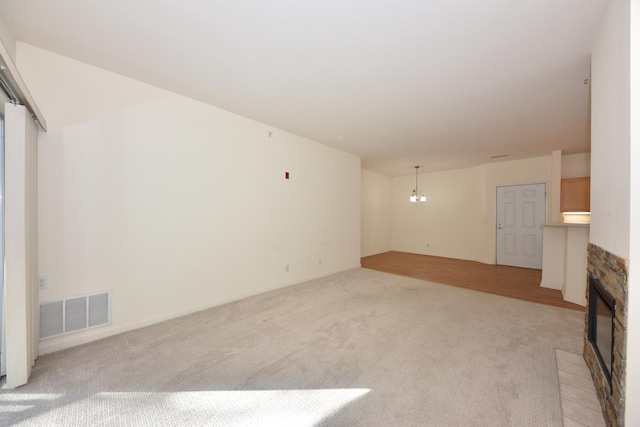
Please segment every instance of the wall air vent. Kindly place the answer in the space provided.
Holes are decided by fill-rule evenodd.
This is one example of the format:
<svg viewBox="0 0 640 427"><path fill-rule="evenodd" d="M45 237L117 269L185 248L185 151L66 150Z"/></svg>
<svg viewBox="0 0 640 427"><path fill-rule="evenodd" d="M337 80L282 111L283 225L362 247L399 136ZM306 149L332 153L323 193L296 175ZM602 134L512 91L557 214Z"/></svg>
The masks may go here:
<svg viewBox="0 0 640 427"><path fill-rule="evenodd" d="M92 328L108 325L111 323L111 292L100 293L40 303L40 317L39 321L40 339L51 338Z"/></svg>

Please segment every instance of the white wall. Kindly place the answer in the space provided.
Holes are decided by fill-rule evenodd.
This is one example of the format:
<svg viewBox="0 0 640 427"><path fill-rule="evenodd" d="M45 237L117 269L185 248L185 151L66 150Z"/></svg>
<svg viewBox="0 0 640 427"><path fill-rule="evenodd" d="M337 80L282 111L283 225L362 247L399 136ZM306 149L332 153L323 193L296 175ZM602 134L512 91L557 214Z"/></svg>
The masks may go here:
<svg viewBox="0 0 640 427"><path fill-rule="evenodd" d="M419 179L420 193L426 193L427 203L410 203L408 199L415 184L415 175L410 175L392 178L392 250L471 260L492 264L496 262L495 223L496 186L544 183L548 185L551 179L551 156L486 164L478 167L440 172L420 174Z"/></svg>
<svg viewBox="0 0 640 427"><path fill-rule="evenodd" d="M610 0L602 24L594 40L592 52L592 151L591 174L591 242L630 261L628 300L627 347L626 361L627 367L624 424L631 426L640 425L640 407L635 403L640 401L640 270L637 264L640 260L640 171L630 166L640 164L640 92L638 76L640 72L640 0Z"/></svg>
<svg viewBox="0 0 640 427"><path fill-rule="evenodd" d="M39 136L39 274L48 277L49 288L41 291L40 300L50 300L105 290L113 291L113 324L108 327L41 342L41 351L47 352L275 288L359 266L360 250L360 158L187 98L19 42L17 66L48 121L50 131ZM290 171L291 179L285 181L285 171Z"/></svg>
<svg viewBox="0 0 640 427"><path fill-rule="evenodd" d="M591 160L591 153L578 153L580 154L562 155L561 175L562 179L588 177L590 176Z"/></svg>
<svg viewBox="0 0 640 427"><path fill-rule="evenodd" d="M361 175L361 256L363 257L386 252L391 250L391 178L384 175L369 171L363 169Z"/></svg>
<svg viewBox="0 0 640 427"><path fill-rule="evenodd" d="M594 41L592 52L592 80L591 97L592 101L591 194L591 216L590 241L595 244L625 259L629 259L629 198L630 192L629 179L630 167L629 158L630 154L629 67L629 0L611 0L601 27Z"/></svg>
<svg viewBox="0 0 640 427"><path fill-rule="evenodd" d="M13 61L15 62L16 56L16 41L3 15L0 12L0 38L8 52Z"/></svg>
<svg viewBox="0 0 640 427"><path fill-rule="evenodd" d="M441 172L419 174L419 192L427 196L427 202L410 203L409 198L415 185L415 175L401 176L392 178L392 249L398 251L465 259L476 259L480 220L477 215L480 209L482 194L479 177L479 167Z"/></svg>
<svg viewBox="0 0 640 427"><path fill-rule="evenodd" d="M640 406L628 402L640 402L640 268L638 264L640 260L640 169L637 165L640 165L640 0L631 0L630 5L630 146L630 164L635 165L630 171L630 257L631 262L629 278L627 344L627 383L626 398L628 403L626 408L625 421L627 426L640 425Z"/></svg>

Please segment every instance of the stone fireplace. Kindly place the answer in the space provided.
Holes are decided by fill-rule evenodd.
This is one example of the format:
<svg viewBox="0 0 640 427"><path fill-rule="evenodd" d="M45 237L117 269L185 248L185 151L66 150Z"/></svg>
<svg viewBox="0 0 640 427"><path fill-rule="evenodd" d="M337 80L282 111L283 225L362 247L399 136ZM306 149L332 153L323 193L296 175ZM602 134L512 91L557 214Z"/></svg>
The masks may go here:
<svg viewBox="0 0 640 427"><path fill-rule="evenodd" d="M616 256L596 245L588 244L588 269L589 285L587 289L587 313L585 325L585 338L584 357L590 370L603 411L604 418L609 426L624 426L625 390L627 304L628 286L628 261Z"/></svg>

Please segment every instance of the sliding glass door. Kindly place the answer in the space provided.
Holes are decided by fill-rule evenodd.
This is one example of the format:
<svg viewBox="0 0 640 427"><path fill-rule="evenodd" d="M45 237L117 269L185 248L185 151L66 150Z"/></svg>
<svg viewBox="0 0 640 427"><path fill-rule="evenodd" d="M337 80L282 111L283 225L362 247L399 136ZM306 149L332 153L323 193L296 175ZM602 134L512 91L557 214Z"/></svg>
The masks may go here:
<svg viewBox="0 0 640 427"><path fill-rule="evenodd" d="M5 338L4 305L4 295L5 291L4 282L4 265L5 267L4 258L4 184L4 116L3 112L0 112L0 195L0 376L6 375L6 367L5 358L6 354L5 349Z"/></svg>

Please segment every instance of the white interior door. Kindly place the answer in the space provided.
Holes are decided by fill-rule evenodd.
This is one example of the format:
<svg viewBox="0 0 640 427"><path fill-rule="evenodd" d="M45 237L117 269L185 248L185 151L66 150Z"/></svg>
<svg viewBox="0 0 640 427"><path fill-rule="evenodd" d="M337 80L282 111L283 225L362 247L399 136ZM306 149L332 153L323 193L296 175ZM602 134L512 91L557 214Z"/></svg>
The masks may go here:
<svg viewBox="0 0 640 427"><path fill-rule="evenodd" d="M531 184L530 185L508 186L497 187L496 226L497 232L496 236L497 264L538 269L542 269L542 236L543 232L542 225L545 221L546 215L546 184Z"/></svg>

